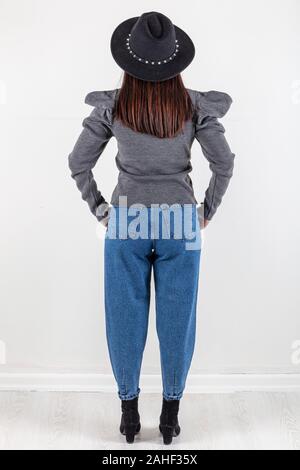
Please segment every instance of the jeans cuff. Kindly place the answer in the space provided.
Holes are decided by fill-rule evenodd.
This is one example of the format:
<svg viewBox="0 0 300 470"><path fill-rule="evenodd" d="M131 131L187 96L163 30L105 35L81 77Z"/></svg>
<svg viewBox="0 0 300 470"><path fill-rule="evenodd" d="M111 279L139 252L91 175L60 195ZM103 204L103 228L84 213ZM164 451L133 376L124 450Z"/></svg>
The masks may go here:
<svg viewBox="0 0 300 470"><path fill-rule="evenodd" d="M118 392L118 395L121 400L131 400L139 396L140 390L139 388L136 393L130 394L120 394L122 393Z"/></svg>
<svg viewBox="0 0 300 470"><path fill-rule="evenodd" d="M176 394L170 395L169 395L165 393L163 393L163 398L168 401L176 400L180 400L182 398L183 394L183 392L180 393L175 395Z"/></svg>

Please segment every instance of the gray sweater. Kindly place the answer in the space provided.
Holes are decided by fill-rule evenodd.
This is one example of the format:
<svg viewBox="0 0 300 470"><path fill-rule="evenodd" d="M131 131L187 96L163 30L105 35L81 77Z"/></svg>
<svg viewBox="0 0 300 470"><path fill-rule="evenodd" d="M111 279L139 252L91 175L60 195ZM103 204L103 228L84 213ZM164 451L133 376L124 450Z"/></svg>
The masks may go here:
<svg viewBox="0 0 300 470"><path fill-rule="evenodd" d="M119 172L118 182L113 192L110 203L119 206L119 196L127 196L127 205L137 203L149 207L153 204L197 204L190 175L192 169L191 160L191 147L195 137L200 144L203 153L209 163L212 175L204 200L204 218L211 220L217 209L228 186L233 170L234 155L231 151L224 135L225 129L218 119L224 116L233 101L228 94L216 91L202 92L188 89L195 111L193 120L186 122L183 132L173 138L160 138L131 130L113 118L113 110L119 89L107 91L97 91L89 93L84 102L94 107L90 115L83 120L83 129L69 158L69 167L83 198L88 204L92 213L101 221L104 212L98 209L108 203L98 189L92 171L109 140L113 137L117 139L118 151L115 159Z"/></svg>

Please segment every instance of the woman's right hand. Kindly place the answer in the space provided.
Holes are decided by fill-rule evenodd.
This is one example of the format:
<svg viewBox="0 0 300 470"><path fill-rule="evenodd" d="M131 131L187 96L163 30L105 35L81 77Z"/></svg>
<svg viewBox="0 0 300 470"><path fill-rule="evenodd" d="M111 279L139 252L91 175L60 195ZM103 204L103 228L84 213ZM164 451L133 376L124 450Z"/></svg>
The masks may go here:
<svg viewBox="0 0 300 470"><path fill-rule="evenodd" d="M107 228L108 222L109 217L104 217L106 218L101 219L100 223L105 227Z"/></svg>

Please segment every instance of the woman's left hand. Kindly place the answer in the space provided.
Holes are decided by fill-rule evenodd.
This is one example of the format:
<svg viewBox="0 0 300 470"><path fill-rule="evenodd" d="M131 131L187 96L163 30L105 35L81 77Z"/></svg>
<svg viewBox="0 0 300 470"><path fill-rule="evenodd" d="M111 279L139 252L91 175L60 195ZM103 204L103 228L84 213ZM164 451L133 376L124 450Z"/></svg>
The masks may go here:
<svg viewBox="0 0 300 470"><path fill-rule="evenodd" d="M207 219L202 219L202 224L201 229L205 229L209 223L209 220Z"/></svg>

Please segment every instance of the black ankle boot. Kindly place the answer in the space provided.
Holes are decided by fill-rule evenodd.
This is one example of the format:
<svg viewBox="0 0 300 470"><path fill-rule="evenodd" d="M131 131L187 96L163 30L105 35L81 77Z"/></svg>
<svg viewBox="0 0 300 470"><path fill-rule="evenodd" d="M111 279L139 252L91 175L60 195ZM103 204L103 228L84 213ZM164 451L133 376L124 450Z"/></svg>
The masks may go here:
<svg viewBox="0 0 300 470"><path fill-rule="evenodd" d="M172 438L178 436L181 430L178 422L179 400L166 400L163 398L162 410L160 418L160 422L159 429L163 436L164 444L171 444Z"/></svg>
<svg viewBox="0 0 300 470"><path fill-rule="evenodd" d="M140 417L138 411L138 397L131 400L122 400L121 408L122 410L122 416L120 426L120 430L121 434L125 435L128 443L134 443L135 434L139 432L141 427L140 422Z"/></svg>

